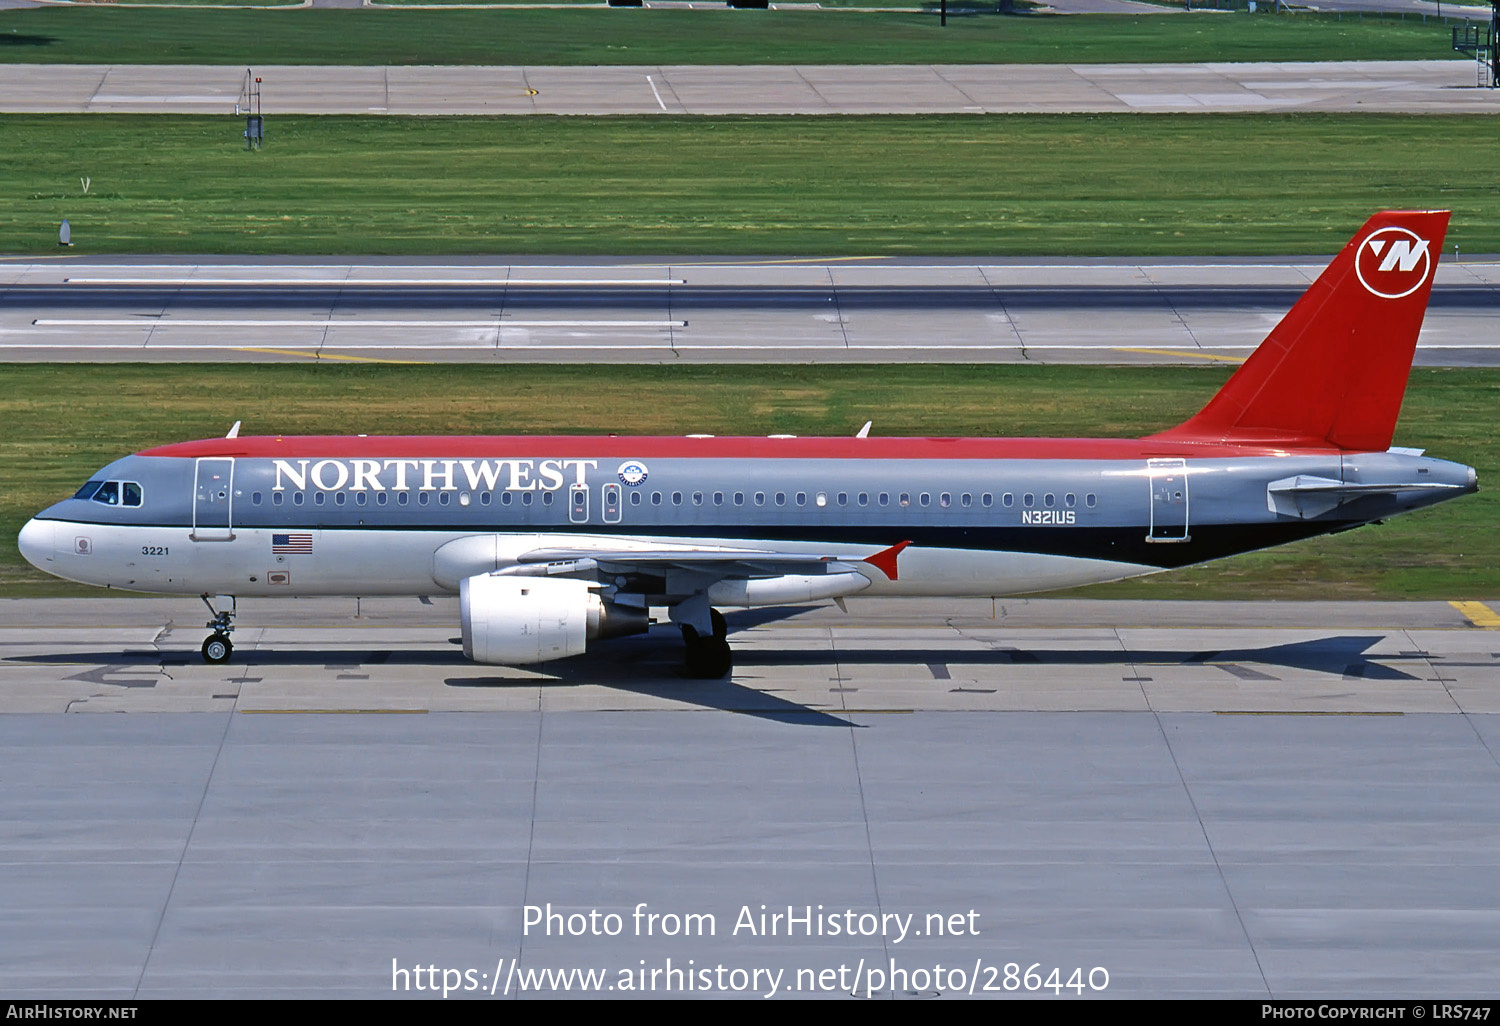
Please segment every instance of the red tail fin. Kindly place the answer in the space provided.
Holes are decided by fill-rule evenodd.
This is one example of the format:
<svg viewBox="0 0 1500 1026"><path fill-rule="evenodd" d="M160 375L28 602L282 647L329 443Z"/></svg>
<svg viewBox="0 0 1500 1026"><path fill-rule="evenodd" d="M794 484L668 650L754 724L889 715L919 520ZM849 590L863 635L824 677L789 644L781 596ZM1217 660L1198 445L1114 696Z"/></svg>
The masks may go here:
<svg viewBox="0 0 1500 1026"><path fill-rule="evenodd" d="M1390 211L1372 217L1205 408L1185 423L1152 438L1182 442L1217 442L1382 451L1390 446L1449 218L1448 211Z"/></svg>

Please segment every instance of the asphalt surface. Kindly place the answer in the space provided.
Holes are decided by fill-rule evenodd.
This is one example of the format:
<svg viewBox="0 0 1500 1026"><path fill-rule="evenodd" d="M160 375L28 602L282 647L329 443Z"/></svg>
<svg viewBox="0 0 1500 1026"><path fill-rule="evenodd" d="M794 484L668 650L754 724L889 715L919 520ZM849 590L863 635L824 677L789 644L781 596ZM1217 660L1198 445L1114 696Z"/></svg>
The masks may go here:
<svg viewBox="0 0 1500 1026"><path fill-rule="evenodd" d="M719 684L678 679L671 638L629 639L582 659L523 672L468 665L456 656L453 601L303 602L242 606L237 659L212 669L195 660L201 617L192 600L98 599L0 602L0 901L0 988L9 998L302 997L463 996L516 995L531 971L604 970L598 986L679 993L690 984L707 993L950 998L1015 994L1027 967L1041 965L1035 994L1066 1001L1074 968L1084 996L1449 999L1490 993L1500 914L1493 882L1500 867L1500 717L1495 695L1496 633L1444 603L898 603L735 623L736 675ZM786 907L826 929L787 928ZM1042 989L1055 966L1062 995Z"/></svg>
<svg viewBox="0 0 1500 1026"><path fill-rule="evenodd" d="M231 663L209 667L199 656L206 614L196 598L0 600L0 712L170 712L397 709L431 711L627 711L707 709L773 716L872 711L1083 711L1500 714L1498 634L1482 626L1492 614L1442 603L1225 603L1046 600L847 600L850 615L828 606L729 613L737 669L731 682L683 681L680 639L668 623L645 636L603 643L579 659L522 669L467 664L453 640L460 624L456 598L433 597L426 602L410 599L246 600L240 604Z"/></svg>
<svg viewBox="0 0 1500 1026"><path fill-rule="evenodd" d="M313 359L546 362L993 362L1186 363L1241 360L1262 339L1323 268L1323 257L1276 263L1244 260L1059 262L912 260L657 262L580 260L567 262L241 260L211 263L105 260L0 261L0 361L299 361ZM1493 321L1500 308L1500 261L1476 258L1441 264L1416 359L1422 365L1489 366L1500 362Z"/></svg>
<svg viewBox="0 0 1500 1026"><path fill-rule="evenodd" d="M271 133L276 115L299 113L390 114L794 114L1337 111L1429 113L1492 113L1500 111L1500 90L1477 87L1474 61L1452 60L1262 63L1018 65L632 66L558 67L263 66L253 69L263 80L262 109ZM0 112L180 113L237 114L246 69L242 66L0 64Z"/></svg>

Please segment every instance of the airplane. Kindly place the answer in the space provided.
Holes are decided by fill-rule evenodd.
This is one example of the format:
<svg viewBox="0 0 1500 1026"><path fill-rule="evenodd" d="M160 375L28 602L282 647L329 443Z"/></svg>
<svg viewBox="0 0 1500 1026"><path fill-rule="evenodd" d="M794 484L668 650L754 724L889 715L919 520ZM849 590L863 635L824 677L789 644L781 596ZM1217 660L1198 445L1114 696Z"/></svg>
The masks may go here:
<svg viewBox="0 0 1500 1026"><path fill-rule="evenodd" d="M200 596L213 615L201 654L211 664L229 660L236 596L458 594L464 656L485 664L530 665L581 654L595 640L645 632L661 607L684 636L686 676L718 679L733 669L726 621L719 610L871 596L1008 596L1127 578L1365 525L1477 491L1474 469L1390 446L1449 217L1447 211L1390 211L1373 215L1202 411L1176 427L1140 439L926 438L850 437L278 436L218 438L162 445L117 460L23 526L18 547L32 565L62 578L110 588Z"/></svg>

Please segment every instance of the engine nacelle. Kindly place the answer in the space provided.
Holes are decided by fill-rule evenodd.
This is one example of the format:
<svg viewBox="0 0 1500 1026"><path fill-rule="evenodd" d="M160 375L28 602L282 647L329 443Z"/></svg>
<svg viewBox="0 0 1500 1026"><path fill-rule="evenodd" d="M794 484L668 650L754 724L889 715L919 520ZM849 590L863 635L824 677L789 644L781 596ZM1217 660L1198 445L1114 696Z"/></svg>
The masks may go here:
<svg viewBox="0 0 1500 1026"><path fill-rule="evenodd" d="M478 575L463 579L459 584L463 650L466 657L481 664L526 665L582 654L591 639L646 632L650 622L644 610L627 609L604 601L582 580L494 575Z"/></svg>

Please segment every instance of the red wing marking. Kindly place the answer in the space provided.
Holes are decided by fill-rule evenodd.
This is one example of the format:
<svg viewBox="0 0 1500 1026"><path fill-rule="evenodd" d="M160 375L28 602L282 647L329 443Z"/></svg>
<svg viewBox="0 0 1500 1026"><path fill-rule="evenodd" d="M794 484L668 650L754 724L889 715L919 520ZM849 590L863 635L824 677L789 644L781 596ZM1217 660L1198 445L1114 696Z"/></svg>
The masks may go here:
<svg viewBox="0 0 1500 1026"><path fill-rule="evenodd" d="M863 560L881 571L889 580L894 581L898 579L897 555L912 543L909 539L881 551Z"/></svg>

